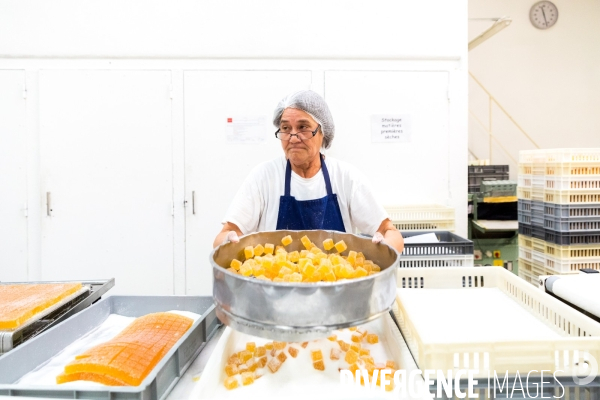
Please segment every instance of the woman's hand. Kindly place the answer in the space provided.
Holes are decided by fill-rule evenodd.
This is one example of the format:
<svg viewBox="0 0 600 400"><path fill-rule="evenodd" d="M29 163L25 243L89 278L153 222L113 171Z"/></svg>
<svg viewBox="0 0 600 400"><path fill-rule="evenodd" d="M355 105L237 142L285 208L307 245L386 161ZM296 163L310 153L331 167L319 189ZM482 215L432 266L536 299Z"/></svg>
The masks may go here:
<svg viewBox="0 0 600 400"><path fill-rule="evenodd" d="M216 237L213 243L213 249L221 245L225 244L229 242L238 243L239 241L239 237L243 235L238 226L230 222L226 222L223 226L222 230Z"/></svg>
<svg viewBox="0 0 600 400"><path fill-rule="evenodd" d="M377 243L381 243L385 238L385 243L389 245L395 249L400 253L402 253L404 246L404 241L401 233L397 230L389 219L385 219L381 224L378 230L373 236L372 242Z"/></svg>

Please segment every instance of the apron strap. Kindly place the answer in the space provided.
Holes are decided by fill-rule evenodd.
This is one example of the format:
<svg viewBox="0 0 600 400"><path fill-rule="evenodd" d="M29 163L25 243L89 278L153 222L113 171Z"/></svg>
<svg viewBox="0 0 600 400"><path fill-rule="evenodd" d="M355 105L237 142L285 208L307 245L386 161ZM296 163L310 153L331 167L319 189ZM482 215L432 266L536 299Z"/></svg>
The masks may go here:
<svg viewBox="0 0 600 400"><path fill-rule="evenodd" d="M320 154L321 164L321 170L322 168L327 194L328 196L332 195L332 188L328 171L324 161L324 158L322 154ZM291 189L291 164L288 158L286 166L285 179L285 183L284 196L290 196Z"/></svg>

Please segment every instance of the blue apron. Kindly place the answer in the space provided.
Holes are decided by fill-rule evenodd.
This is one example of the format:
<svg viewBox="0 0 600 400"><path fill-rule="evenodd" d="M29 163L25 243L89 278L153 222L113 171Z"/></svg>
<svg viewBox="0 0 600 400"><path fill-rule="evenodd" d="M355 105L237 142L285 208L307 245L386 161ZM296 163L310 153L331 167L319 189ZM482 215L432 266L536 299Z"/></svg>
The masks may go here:
<svg viewBox="0 0 600 400"><path fill-rule="evenodd" d="M345 232L345 229L336 194L333 194L330 179L326 165L322 153L321 156L321 166L327 191L327 195L323 198L303 201L299 201L290 195L291 173L291 165L289 160L287 160L285 180L285 191L284 195L280 197L279 211L276 230L314 230L319 229Z"/></svg>

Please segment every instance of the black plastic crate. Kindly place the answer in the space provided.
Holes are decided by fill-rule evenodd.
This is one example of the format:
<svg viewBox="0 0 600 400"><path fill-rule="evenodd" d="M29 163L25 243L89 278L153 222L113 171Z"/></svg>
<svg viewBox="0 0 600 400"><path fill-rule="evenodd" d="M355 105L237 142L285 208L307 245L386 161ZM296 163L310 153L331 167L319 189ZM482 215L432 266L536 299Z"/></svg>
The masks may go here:
<svg viewBox="0 0 600 400"><path fill-rule="evenodd" d="M487 174L504 173L508 174L509 170L509 165L489 165L485 166L468 166L468 174Z"/></svg>
<svg viewBox="0 0 600 400"><path fill-rule="evenodd" d="M468 184L471 185L476 185L474 184L480 185L482 181L503 180L508 180L509 178L509 174L507 173L503 173L499 174L469 174L468 177Z"/></svg>
<svg viewBox="0 0 600 400"><path fill-rule="evenodd" d="M532 231L531 236L534 238L538 239L545 240L545 232L546 232L543 226L544 225L540 226L533 224L532 227Z"/></svg>
<svg viewBox="0 0 600 400"><path fill-rule="evenodd" d="M519 234L527 236L532 237L532 226L529 224L527 224L519 223L518 228Z"/></svg>
<svg viewBox="0 0 600 400"><path fill-rule="evenodd" d="M600 232L596 231L566 232L558 232L549 230L545 230L544 240L548 242L553 243L559 245L569 245L600 244Z"/></svg>
<svg viewBox="0 0 600 400"><path fill-rule="evenodd" d="M429 243L409 244L405 243L402 257L407 257L455 255L472 255L474 252L474 246L472 241L461 237L449 231L438 231L434 232L440 242L434 243ZM405 238L430 232L422 232L406 231L402 233L403 237Z"/></svg>

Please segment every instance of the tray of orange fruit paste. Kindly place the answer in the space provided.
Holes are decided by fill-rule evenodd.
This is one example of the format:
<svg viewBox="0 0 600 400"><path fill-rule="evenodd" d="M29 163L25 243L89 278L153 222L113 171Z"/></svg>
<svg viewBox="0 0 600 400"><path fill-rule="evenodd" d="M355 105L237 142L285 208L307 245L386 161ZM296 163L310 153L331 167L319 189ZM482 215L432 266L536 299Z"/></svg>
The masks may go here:
<svg viewBox="0 0 600 400"><path fill-rule="evenodd" d="M185 296L110 296L98 302L58 325L0 357L0 396L12 396L101 399L116 398L141 399L164 399L168 394L219 326L211 297Z"/></svg>
<svg viewBox="0 0 600 400"><path fill-rule="evenodd" d="M89 281L31 282L6 282L0 283L0 354L6 353L14 348L89 306L114 286L114 277L113 279Z"/></svg>

